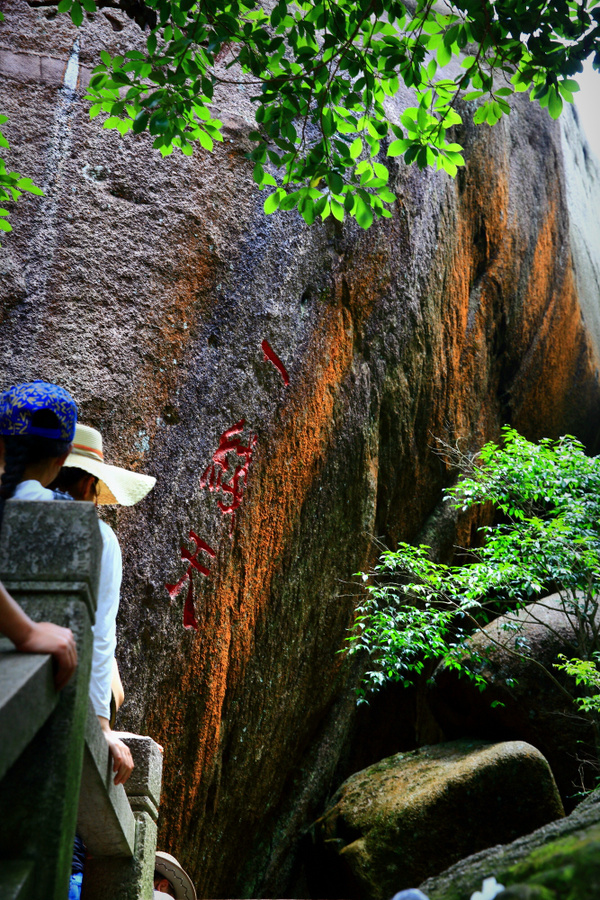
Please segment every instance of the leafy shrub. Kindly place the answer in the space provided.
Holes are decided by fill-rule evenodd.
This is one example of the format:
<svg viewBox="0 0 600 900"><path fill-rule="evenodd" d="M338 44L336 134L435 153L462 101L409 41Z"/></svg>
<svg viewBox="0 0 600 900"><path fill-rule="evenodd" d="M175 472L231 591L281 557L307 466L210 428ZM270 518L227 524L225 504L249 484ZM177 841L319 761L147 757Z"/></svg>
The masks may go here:
<svg viewBox="0 0 600 900"><path fill-rule="evenodd" d="M432 560L430 547L401 543L397 550L384 552L371 573L358 573L367 587L348 640L347 653L368 653L372 663L365 676L360 698L389 680L407 682L422 670L427 658L441 661L485 687L478 652L468 638L506 610L517 611L547 592L557 592L574 628L573 659L559 659L556 667L573 676L586 695L578 705L597 720L600 716L600 674L594 662L600 657L598 612L600 577L600 459L587 456L581 443L571 436L532 444L508 426L503 431L503 444L487 443L475 458L459 457L463 475L446 493L444 500L463 512L483 504L492 504L500 521L480 529L483 545L471 551L473 561L464 565L448 565ZM516 635L513 653L527 659L528 647ZM564 691L551 670L544 669L548 676Z"/></svg>

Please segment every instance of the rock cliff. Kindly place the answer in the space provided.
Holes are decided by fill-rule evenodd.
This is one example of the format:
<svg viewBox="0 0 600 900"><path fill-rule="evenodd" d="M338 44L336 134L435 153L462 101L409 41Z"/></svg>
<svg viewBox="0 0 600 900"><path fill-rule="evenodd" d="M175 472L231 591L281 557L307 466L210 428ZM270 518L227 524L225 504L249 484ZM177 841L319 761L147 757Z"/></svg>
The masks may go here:
<svg viewBox="0 0 600 900"><path fill-rule="evenodd" d="M356 673L339 654L353 610L351 575L375 557L374 535L389 544L416 537L437 508L448 473L431 448L436 436L474 450L508 421L531 438L571 432L596 449L599 397L598 249L592 230L575 226L569 212L570 197L598 209L597 166L585 153L573 121L565 132L525 99L496 129L464 127L468 165L456 180L396 164L391 179L399 197L393 217L368 231L327 222L308 229L292 214L265 218L245 154L251 117L249 95L237 89L219 99L226 138L212 156L159 159L145 138L122 138L88 121L81 90L101 48L120 53L140 40L137 27L114 9L87 18L79 38L67 18L17 0L6 0L0 36L1 107L9 116L10 164L47 187L47 197L20 200L0 253L2 385L38 377L63 383L79 401L81 421L102 429L108 461L156 474L159 485L140 506L110 514L123 548L125 569L118 653L127 695L120 726L148 733L165 746L161 845L180 856L205 897L292 896L294 847L337 783L332 782L353 719ZM219 487L226 460L225 483L238 474L235 494ZM195 617L198 629L182 627L189 586L188 623ZM75 89L62 85L68 59ZM283 368L264 357L270 346Z"/></svg>

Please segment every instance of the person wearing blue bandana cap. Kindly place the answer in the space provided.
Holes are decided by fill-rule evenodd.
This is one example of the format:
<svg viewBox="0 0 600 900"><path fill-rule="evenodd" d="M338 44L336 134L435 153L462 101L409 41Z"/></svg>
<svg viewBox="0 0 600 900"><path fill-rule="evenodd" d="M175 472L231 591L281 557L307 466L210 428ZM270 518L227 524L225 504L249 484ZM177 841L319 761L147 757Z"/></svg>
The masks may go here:
<svg viewBox="0 0 600 900"><path fill-rule="evenodd" d="M41 380L12 387L0 395L0 435L4 436L5 454L5 466L0 483L0 524L6 500L14 499L39 501L55 499L55 494L49 487L59 474L71 451L77 423L77 408L71 395L62 387ZM125 783L133 770L133 762L129 748L107 727L99 715L102 729L112 757L116 784ZM101 595L103 581L117 569L120 573L120 552L116 538L104 523L100 523L103 546L100 579ZM106 618L105 602L100 595L97 613L97 621ZM95 646L105 638L96 625L93 629ZM92 659L92 685L94 682L94 658ZM118 566L114 564L113 556L118 556Z"/></svg>
<svg viewBox="0 0 600 900"><path fill-rule="evenodd" d="M0 526L6 502L12 499L39 501L55 501L55 494L49 487L59 474L71 451L77 420L77 407L69 393L63 387L40 381L12 386L0 395L0 433L4 440L4 471L0 480ZM129 748L109 730L103 732L108 744L116 773L114 783L125 783L134 767ZM81 890L81 872L74 869L69 890L69 898L78 898ZM81 839L76 837L74 862L80 867L85 853ZM103 557L100 571L107 568L104 561L106 545L103 539Z"/></svg>
<svg viewBox="0 0 600 900"><path fill-rule="evenodd" d="M0 434L14 436L33 436L51 440L63 441L69 444L73 441L77 419L77 406L69 393L60 386L38 380L33 382L13 386L0 394ZM50 451L52 447L39 447Z"/></svg>
<svg viewBox="0 0 600 900"><path fill-rule="evenodd" d="M0 486L0 524L6 500L10 499L23 479L41 478L45 484L49 484L68 454L75 429L77 409L72 397L62 387L40 381L9 388L0 395L0 435L4 436L5 465ZM77 650L71 630L48 622L33 622L0 584L0 632L8 637L19 652L50 653L56 662L55 684L58 690L68 682L77 665ZM43 491L42 481L35 481L36 485Z"/></svg>
<svg viewBox="0 0 600 900"><path fill-rule="evenodd" d="M0 395L0 433L4 439L4 470L0 482L0 524L3 516L5 503L12 498L36 500L54 499L53 493L47 489L62 467L70 451L77 419L77 408L73 399L67 391L59 386L40 381L10 387Z"/></svg>

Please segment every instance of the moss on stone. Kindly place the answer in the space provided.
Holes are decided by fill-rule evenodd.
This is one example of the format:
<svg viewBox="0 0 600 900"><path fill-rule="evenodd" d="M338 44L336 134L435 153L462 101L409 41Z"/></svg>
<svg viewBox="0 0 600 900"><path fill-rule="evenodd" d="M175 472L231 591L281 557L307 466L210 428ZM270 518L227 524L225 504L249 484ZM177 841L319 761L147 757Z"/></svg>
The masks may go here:
<svg viewBox="0 0 600 900"><path fill-rule="evenodd" d="M556 893L546 887L535 885L533 886L522 884L510 887L503 893L502 900L556 900Z"/></svg>
<svg viewBox="0 0 600 900"><path fill-rule="evenodd" d="M558 900L596 900L600 895L600 827L596 827L580 836L569 836L538 848L531 853L521 862L509 869L506 876L508 882L541 886L552 890Z"/></svg>
<svg viewBox="0 0 600 900"><path fill-rule="evenodd" d="M559 837L527 851L521 860L515 862L514 850L521 842L514 845L496 849L492 854L477 854L472 861L466 860L440 878L438 884L421 885L431 900L468 900L473 890L477 889L484 875L494 874L498 881L506 885L506 891L502 896L502 900L596 900L600 895L600 824L593 824L577 832Z"/></svg>

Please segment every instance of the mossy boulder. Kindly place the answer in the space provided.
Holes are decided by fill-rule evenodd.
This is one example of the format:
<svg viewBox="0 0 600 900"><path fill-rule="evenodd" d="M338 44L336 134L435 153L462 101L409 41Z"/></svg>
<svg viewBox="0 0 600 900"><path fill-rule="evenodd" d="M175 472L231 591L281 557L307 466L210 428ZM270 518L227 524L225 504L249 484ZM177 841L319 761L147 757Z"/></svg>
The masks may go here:
<svg viewBox="0 0 600 900"><path fill-rule="evenodd" d="M502 894L498 895L504 900L555 900L555 894L542 886L517 885L506 889Z"/></svg>
<svg viewBox="0 0 600 900"><path fill-rule="evenodd" d="M482 693L472 681L458 675L456 671L442 665L436 670L429 695L431 708L447 739L469 736L490 740L524 740L536 746L548 760L565 803L581 787L582 779L592 779L596 752L591 722L578 709L556 682L561 682L568 692L575 689L573 680L552 668L559 654L577 655L577 642L573 627L574 616L563 603L559 594L554 594L529 605L518 613L510 613L498 618L469 640L483 660L479 670L490 686ZM541 672L537 662L543 665L557 678L555 683ZM523 659L514 655L519 649L532 659Z"/></svg>
<svg viewBox="0 0 600 900"><path fill-rule="evenodd" d="M354 775L341 786L318 825L319 838L329 857L323 868L342 891L334 896L356 897L362 900L386 900L398 890L417 885L428 873L432 875L466 854L521 835L564 814L553 776L545 759L535 748L522 742L490 743L464 740L421 748L413 752L395 755ZM331 886L325 886L320 896L331 895Z"/></svg>
<svg viewBox="0 0 600 900"><path fill-rule="evenodd" d="M498 900L596 900L600 895L600 790L596 791L568 817L545 826L507 846L495 847L463 860L439 876L431 879L421 885L421 890L432 900L469 900L473 891L479 888L484 877L492 875L507 888L498 896Z"/></svg>

